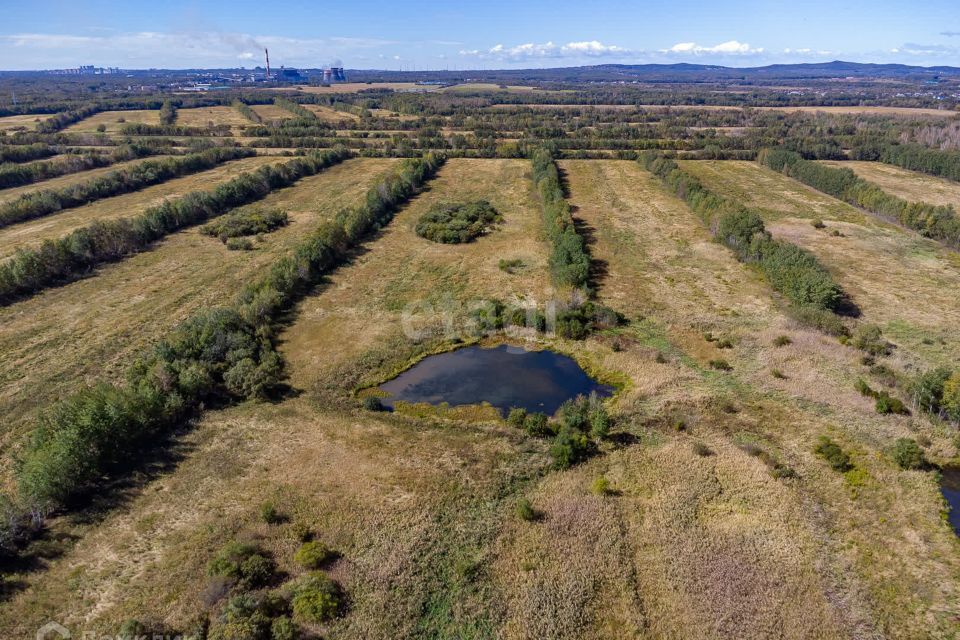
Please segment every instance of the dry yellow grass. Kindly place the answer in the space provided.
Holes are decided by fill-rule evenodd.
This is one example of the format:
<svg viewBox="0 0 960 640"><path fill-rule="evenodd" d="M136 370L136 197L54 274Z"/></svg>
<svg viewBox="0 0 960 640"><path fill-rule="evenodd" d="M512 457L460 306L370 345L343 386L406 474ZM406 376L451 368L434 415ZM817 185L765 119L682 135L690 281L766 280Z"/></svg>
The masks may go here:
<svg viewBox="0 0 960 640"><path fill-rule="evenodd" d="M229 180L244 172L252 171L261 166L284 162L283 158L272 156L255 156L225 163L215 168L148 187L142 190L99 200L84 206L65 210L61 212L0 229L0 261L10 256L18 249L36 247L45 240L59 238L73 230L97 221L136 216L146 208L162 203L165 199L178 197L192 191L209 189Z"/></svg>
<svg viewBox="0 0 960 640"><path fill-rule="evenodd" d="M176 124L181 126L204 127L215 125L228 125L232 127L242 127L253 124L231 106L213 106L211 107L187 108L177 110Z"/></svg>
<svg viewBox="0 0 960 640"><path fill-rule="evenodd" d="M960 256L935 242L877 219L782 175L753 163L720 161L714 162L691 161L683 163L684 168L698 175L708 186L757 208L765 216L770 232L812 251L834 274L837 280L862 309L865 321L881 324L889 339L901 346L896 357L903 366L924 368L960 362L960 334L954 328L960 325L960 299L954 293L960 286ZM827 229L817 231L809 222L816 216L827 222ZM843 235L830 235L834 229Z"/></svg>
<svg viewBox="0 0 960 640"><path fill-rule="evenodd" d="M636 438L603 444L603 454L567 472L547 472L546 445L499 424L411 418L359 411L349 392L356 375L373 375L409 349L400 325L408 303L468 300L484 296L542 298L549 289L538 208L524 160L449 160L431 186L301 304L280 339L298 395L279 402L210 412L180 444L184 460L96 524L54 523L80 539L42 572L24 577L30 587L0 606L0 628L20 637L49 619L106 633L126 618L150 616L180 626L202 611L206 561L230 538L257 539L294 576L292 525L305 523L344 557L330 570L351 596L348 615L322 632L330 638L498 637L513 638L949 638L960 614L960 544L940 517L936 486L929 473L898 471L880 451L892 438L918 429L933 436L932 451L947 451L946 439L918 421L881 417L860 406L851 387L856 352L785 320L761 279L711 240L698 219L633 162L564 161L575 212L592 234L591 253L607 265L598 296L632 318L621 352L610 350L607 335L580 343L552 342L593 368L619 371L631 387L615 403L619 427ZM435 201L487 197L506 217L501 228L469 245L435 245L416 237L411 227ZM817 435L827 432L844 444L867 479L857 490L810 452ZM787 374L825 377L813 391L769 379L769 361L781 357L791 363ZM794 479L775 479L763 462L735 446L755 442L798 473ZM255 518L258 506L268 498L291 518L290 524L267 526ZM516 499L528 497L543 519L525 523L512 514ZM698 336L705 329L735 337L735 349L719 351ZM510 277L495 266L499 258L523 258L530 268ZM709 373L701 363L719 353L735 366L730 374ZM602 473L615 492L603 497L590 494L590 483ZM790 333L794 344L776 350L770 342L778 333ZM684 432L670 430L670 417L684 416ZM692 447L699 440L714 452L697 456Z"/></svg>
<svg viewBox="0 0 960 640"><path fill-rule="evenodd" d="M119 133L125 124L142 124L159 125L159 110L126 110L122 111L103 111L66 127L65 132L95 132L98 126L103 125L107 133Z"/></svg>
<svg viewBox="0 0 960 640"><path fill-rule="evenodd" d="M292 246L320 220L357 201L374 178L392 164L392 160L360 159L349 161L272 194L254 206L276 206L289 212L292 224L265 236L265 242L252 252L227 250L218 240L202 235L194 228L168 237L153 249L100 269L94 276L40 294L27 300L0 309L0 349L5 356L0 367L0 404L5 419L4 446L8 446L35 410L88 382L118 378L137 352L196 310L230 301L243 285Z"/></svg>
<svg viewBox="0 0 960 640"><path fill-rule="evenodd" d="M353 113L345 111L339 111L332 108L321 105L305 104L303 106L314 113L321 120L325 122L337 123L345 121L359 121L360 117Z"/></svg>
<svg viewBox="0 0 960 640"><path fill-rule="evenodd" d="M844 161L823 161L828 165L852 170L860 177L876 184L889 193L912 202L924 202L940 205L952 205L955 209L960 210L960 183L887 164L878 162Z"/></svg>
<svg viewBox="0 0 960 640"><path fill-rule="evenodd" d="M28 114L22 115L0 117L0 131L8 131L24 129L31 131L35 129L37 124L49 118L50 114Z"/></svg>
<svg viewBox="0 0 960 640"><path fill-rule="evenodd" d="M267 123L289 119L293 117L292 113L275 105L269 104L263 105L251 105L251 109L260 116L265 123Z"/></svg>

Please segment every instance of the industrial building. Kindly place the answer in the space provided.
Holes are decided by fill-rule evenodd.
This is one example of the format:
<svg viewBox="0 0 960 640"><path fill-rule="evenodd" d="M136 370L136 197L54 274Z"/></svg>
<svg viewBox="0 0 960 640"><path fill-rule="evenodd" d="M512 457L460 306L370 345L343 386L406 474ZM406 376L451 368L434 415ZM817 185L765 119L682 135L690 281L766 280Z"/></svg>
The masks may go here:
<svg viewBox="0 0 960 640"><path fill-rule="evenodd" d="M346 82L346 78L343 67L328 67L323 69L323 84L329 84L333 82Z"/></svg>

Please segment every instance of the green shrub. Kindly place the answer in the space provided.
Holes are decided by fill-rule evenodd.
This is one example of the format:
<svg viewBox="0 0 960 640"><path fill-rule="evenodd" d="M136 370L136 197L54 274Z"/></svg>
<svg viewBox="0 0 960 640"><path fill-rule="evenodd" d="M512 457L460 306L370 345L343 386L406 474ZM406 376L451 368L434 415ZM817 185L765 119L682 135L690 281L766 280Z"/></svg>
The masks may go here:
<svg viewBox="0 0 960 640"><path fill-rule="evenodd" d="M498 263L498 267L500 270L510 274L514 274L525 266L523 259L500 259Z"/></svg>
<svg viewBox="0 0 960 640"><path fill-rule="evenodd" d="M864 324L857 327L854 331L851 337L851 344L856 348L874 356L889 355L891 347L891 345L883 339L881 328L874 324Z"/></svg>
<svg viewBox="0 0 960 640"><path fill-rule="evenodd" d="M264 555L260 548L254 545L232 541L223 547L208 565L207 572L210 576L226 578L232 581L240 587L245 589L256 588L266 585L273 578L274 566L273 561Z"/></svg>
<svg viewBox="0 0 960 640"><path fill-rule="evenodd" d="M547 416L542 413L535 412L527 414L524 420L523 426L525 430L530 436L539 437L544 437L550 435L551 431Z"/></svg>
<svg viewBox="0 0 960 640"><path fill-rule="evenodd" d="M923 469L927 464L922 450L916 441L910 438L901 438L895 441L893 452L893 456L894 460L902 469L909 470Z"/></svg>
<svg viewBox="0 0 960 640"><path fill-rule="evenodd" d="M249 251L254 249L254 244L249 238L229 238L225 240L225 245L228 250L238 250Z"/></svg>
<svg viewBox="0 0 960 640"><path fill-rule="evenodd" d="M858 392L863 396L868 397L876 397L876 393L863 378L858 378L855 383L855 387Z"/></svg>
<svg viewBox="0 0 960 640"><path fill-rule="evenodd" d="M519 519L530 522L538 519L538 515L536 511L529 500L525 499L519 499L515 507L515 513Z"/></svg>
<svg viewBox="0 0 960 640"><path fill-rule="evenodd" d="M362 403L365 410L378 412L384 410L384 406L380 398L373 396L367 396L363 399Z"/></svg>
<svg viewBox="0 0 960 640"><path fill-rule="evenodd" d="M791 338L785 335L782 335L775 338L773 342L774 346L781 347L786 346L792 343Z"/></svg>
<svg viewBox="0 0 960 640"><path fill-rule="evenodd" d="M308 569L318 569L335 558L336 554L324 544L318 541L305 542L295 553L294 560L300 565Z"/></svg>
<svg viewBox="0 0 960 640"><path fill-rule="evenodd" d="M209 640L270 640L271 626L271 619L267 612L263 611L258 600L250 594L239 594L229 600L219 620L212 626L209 636Z"/></svg>
<svg viewBox="0 0 960 640"><path fill-rule="evenodd" d="M611 486L609 481L606 477L601 475L596 477L591 484L591 491L594 495L603 496L610 495L612 492Z"/></svg>
<svg viewBox="0 0 960 640"><path fill-rule="evenodd" d="M454 244L469 242L488 231L492 224L502 221L502 217L486 199L473 202L436 205L420 217L415 228L416 233L423 238L439 243Z"/></svg>
<svg viewBox="0 0 960 640"><path fill-rule="evenodd" d="M338 615L342 605L342 592L336 583L321 572L312 572L297 583L294 589L292 601L292 606L295 619L308 623L318 623L330 620Z"/></svg>
<svg viewBox="0 0 960 640"><path fill-rule="evenodd" d="M729 371L733 368L726 360L722 359L714 359L709 361L709 366L713 369L721 371Z"/></svg>
<svg viewBox="0 0 960 640"><path fill-rule="evenodd" d="M289 223L289 218L286 212L275 209L245 208L227 214L201 227L200 233L218 238L229 246L229 239L268 233Z"/></svg>
<svg viewBox="0 0 960 640"><path fill-rule="evenodd" d="M821 436L814 450L816 454L828 462L832 469L839 472L846 472L852 468L850 461L849 455L842 450L836 443L826 436Z"/></svg>
<svg viewBox="0 0 960 640"><path fill-rule="evenodd" d="M771 374L774 378L784 380L788 378L779 368L775 368L771 370Z"/></svg>
<svg viewBox="0 0 960 640"><path fill-rule="evenodd" d="M889 414L908 415L909 411L902 401L897 398L890 395L885 391L876 392L875 399L875 409L878 414Z"/></svg>
<svg viewBox="0 0 960 640"><path fill-rule="evenodd" d="M523 428L527 417L527 413L526 409L520 408L511 408L508 413L507 422L511 425L518 428Z"/></svg>
<svg viewBox="0 0 960 640"><path fill-rule="evenodd" d="M284 521L284 517L272 502L264 502L260 508L260 517L262 521L268 524L278 524Z"/></svg>
<svg viewBox="0 0 960 640"><path fill-rule="evenodd" d="M291 619L287 616L281 616L274 619L271 624L270 640L295 640L298 636L298 631Z"/></svg>
<svg viewBox="0 0 960 640"><path fill-rule="evenodd" d="M554 439L550 451L555 467L559 469L566 469L587 458L595 448L593 444L583 432L567 427L561 427Z"/></svg>
<svg viewBox="0 0 960 640"><path fill-rule="evenodd" d="M816 219L812 220L811 225L816 229L824 229L826 225L824 224L823 220L819 218L814 218Z"/></svg>

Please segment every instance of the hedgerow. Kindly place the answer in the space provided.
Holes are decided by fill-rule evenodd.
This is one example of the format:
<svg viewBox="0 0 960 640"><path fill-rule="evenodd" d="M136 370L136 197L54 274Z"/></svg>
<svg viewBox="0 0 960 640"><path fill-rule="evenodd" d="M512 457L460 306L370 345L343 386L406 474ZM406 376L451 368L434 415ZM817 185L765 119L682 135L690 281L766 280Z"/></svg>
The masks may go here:
<svg viewBox="0 0 960 640"><path fill-rule="evenodd" d="M444 160L429 153L421 159L407 161L368 191L365 204L340 211L335 220L323 223L286 257L278 260L261 280L246 287L232 306L202 311L174 330L128 371L126 385L99 385L69 397L43 413L19 460L16 471L21 502L35 515L70 504L70 500L101 485L107 476L120 474L137 465L142 456L209 403L223 403L263 397L279 384L284 365L272 342L276 320L324 274L336 266L362 237L390 221L398 205L412 196ZM343 152L292 161L316 168L342 156ZM279 179L293 168L275 175Z"/></svg>
<svg viewBox="0 0 960 640"><path fill-rule="evenodd" d="M9 301L71 279L99 264L142 251L156 241L174 231L203 222L235 207L260 199L272 190L287 186L305 176L314 174L326 167L347 157L347 152L341 150L293 160L281 166L265 166L241 175L209 192L197 191L148 209L138 216L116 220L100 221L76 230L57 240L48 240L36 249L18 250L13 257L0 265L0 302Z"/></svg>
<svg viewBox="0 0 960 640"><path fill-rule="evenodd" d="M180 157L151 160L70 186L54 190L49 189L28 193L16 199L0 205L0 227L45 216L67 208L77 207L100 199L131 192L178 177L207 170L225 162L255 155L250 149L227 148L214 148Z"/></svg>
<svg viewBox="0 0 960 640"><path fill-rule="evenodd" d="M289 221L288 214L284 211L273 209L244 209L227 214L208 224L200 229L201 233L219 238L224 244L229 239L268 233L280 227L287 225Z"/></svg>
<svg viewBox="0 0 960 640"><path fill-rule="evenodd" d="M731 249L741 261L757 265L772 287L784 295L799 312L794 316L834 332L843 330L838 318L835 323L821 317L825 314L831 316L842 307L845 301L843 291L812 253L789 243L773 239L758 214L742 205L709 190L695 177L682 170L676 162L654 153L641 156L642 165L656 175L677 195L686 201L691 208L712 231L717 239Z"/></svg>
<svg viewBox="0 0 960 640"><path fill-rule="evenodd" d="M0 167L0 189L14 187L73 173L109 166L113 164L151 155L156 153L156 148L144 145L125 145L107 153L86 153L59 158L52 160L27 164L5 164Z"/></svg>
<svg viewBox="0 0 960 640"><path fill-rule="evenodd" d="M548 238L552 246L549 264L554 281L560 286L585 287L588 281L590 261L583 238L577 233L569 205L565 199L557 166L549 150L539 149L532 153L533 179L541 198L543 209L543 217Z"/></svg>
<svg viewBox="0 0 960 640"><path fill-rule="evenodd" d="M960 248L960 217L952 206L935 205L921 202L909 202L885 192L878 186L858 177L850 169L834 167L803 159L800 154L784 149L763 149L756 158L761 164L798 180L816 189L881 216L955 248ZM959 171L955 179L960 179Z"/></svg>

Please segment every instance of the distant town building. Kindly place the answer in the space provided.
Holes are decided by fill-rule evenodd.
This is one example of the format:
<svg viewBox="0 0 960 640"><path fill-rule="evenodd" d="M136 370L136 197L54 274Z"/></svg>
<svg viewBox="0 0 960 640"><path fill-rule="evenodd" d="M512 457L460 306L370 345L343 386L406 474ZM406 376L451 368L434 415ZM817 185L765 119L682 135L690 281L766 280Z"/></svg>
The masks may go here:
<svg viewBox="0 0 960 640"><path fill-rule="evenodd" d="M329 84L333 82L346 82L346 78L343 67L329 67L323 69L323 84Z"/></svg>

